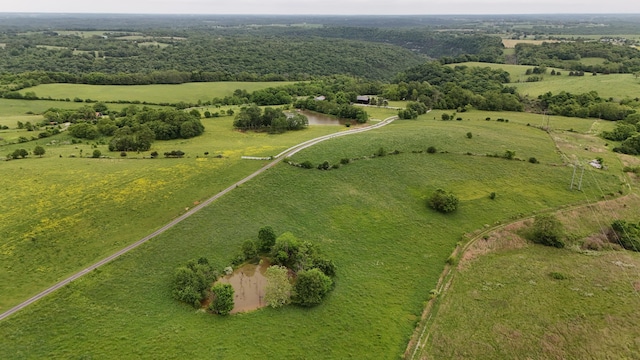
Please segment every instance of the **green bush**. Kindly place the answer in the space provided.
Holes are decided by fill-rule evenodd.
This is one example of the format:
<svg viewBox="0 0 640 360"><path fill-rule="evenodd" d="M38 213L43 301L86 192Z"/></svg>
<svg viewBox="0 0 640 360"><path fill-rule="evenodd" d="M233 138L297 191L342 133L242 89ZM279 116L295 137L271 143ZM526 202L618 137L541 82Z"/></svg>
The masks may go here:
<svg viewBox="0 0 640 360"><path fill-rule="evenodd" d="M564 234L563 227L560 221L553 215L540 215L535 217L531 233L531 239L533 242L548 246L551 246L559 248L563 248L565 244L563 240Z"/></svg>
<svg viewBox="0 0 640 360"><path fill-rule="evenodd" d="M437 189L428 200L428 205L435 210L443 213L447 213L452 212L456 210L459 202L458 198L456 196L441 189Z"/></svg>
<svg viewBox="0 0 640 360"><path fill-rule="evenodd" d="M427 149L427 153L433 154L437 152L437 149L433 146L429 146Z"/></svg>
<svg viewBox="0 0 640 360"><path fill-rule="evenodd" d="M222 283L214 284L211 290L214 297L210 305L209 309L215 313L222 315L228 315L234 307L234 291L233 287L229 284Z"/></svg>
<svg viewBox="0 0 640 360"><path fill-rule="evenodd" d="M313 306L321 303L326 294L330 291L333 281L319 269L315 268L308 270L302 270L297 273L297 279L294 288L294 295L292 300L296 304L303 306Z"/></svg>
<svg viewBox="0 0 640 360"><path fill-rule="evenodd" d="M611 230L609 233L608 237L611 242L620 244L625 249L638 252L640 249L640 223L637 224L629 223L623 220L615 220L611 225Z"/></svg>

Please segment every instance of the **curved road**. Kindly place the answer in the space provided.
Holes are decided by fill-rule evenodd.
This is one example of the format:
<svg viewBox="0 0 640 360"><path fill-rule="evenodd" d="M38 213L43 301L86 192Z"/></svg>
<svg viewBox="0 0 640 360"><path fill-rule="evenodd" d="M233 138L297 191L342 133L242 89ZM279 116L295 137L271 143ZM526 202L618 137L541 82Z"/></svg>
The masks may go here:
<svg viewBox="0 0 640 360"><path fill-rule="evenodd" d="M382 127L397 119L396 115L374 125L366 127L353 129L312 139L296 145L288 149L273 157L274 160L253 173L237 182L196 206L152 233L130 245L65 279L1 314L0 315L0 321L4 319L53 292L88 273L106 264L168 230L180 222L231 191L237 187L252 179L279 162L287 156L291 156L300 151L323 141L338 137L367 131Z"/></svg>

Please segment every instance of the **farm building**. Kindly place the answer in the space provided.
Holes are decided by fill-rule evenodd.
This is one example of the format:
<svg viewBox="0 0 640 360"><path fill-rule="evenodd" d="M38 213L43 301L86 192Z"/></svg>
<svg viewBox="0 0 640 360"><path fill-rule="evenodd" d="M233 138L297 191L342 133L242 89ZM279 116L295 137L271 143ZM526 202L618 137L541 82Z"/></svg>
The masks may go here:
<svg viewBox="0 0 640 360"><path fill-rule="evenodd" d="M369 104L370 102L370 97L365 95L359 95L358 97L357 95L356 103L361 104Z"/></svg>

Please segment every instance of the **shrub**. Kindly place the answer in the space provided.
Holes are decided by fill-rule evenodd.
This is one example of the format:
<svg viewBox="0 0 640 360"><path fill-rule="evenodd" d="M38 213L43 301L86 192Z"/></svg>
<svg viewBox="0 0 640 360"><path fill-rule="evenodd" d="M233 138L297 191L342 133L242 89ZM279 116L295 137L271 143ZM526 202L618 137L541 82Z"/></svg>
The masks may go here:
<svg viewBox="0 0 640 360"><path fill-rule="evenodd" d="M217 314L224 315L228 315L234 307L234 291L233 287L229 284L218 283L214 285L211 289L214 297L210 305L210 310Z"/></svg>
<svg viewBox="0 0 640 360"><path fill-rule="evenodd" d="M531 239L533 242L548 246L551 246L559 248L563 248L565 244L563 240L564 232L561 222L553 215L540 215L535 217L531 234Z"/></svg>
<svg viewBox="0 0 640 360"><path fill-rule="evenodd" d="M489 198L492 200L494 200L496 197L496 192L492 192L489 194Z"/></svg>
<svg viewBox="0 0 640 360"><path fill-rule="evenodd" d="M467 132L466 135L467 138L471 139L473 136L474 135L470 132Z"/></svg>
<svg viewBox="0 0 640 360"><path fill-rule="evenodd" d="M302 168L309 169L313 168L313 164L309 161L308 160L303 162L300 165Z"/></svg>
<svg viewBox="0 0 640 360"><path fill-rule="evenodd" d="M318 165L317 168L320 170L329 170L331 167L330 163L328 161L324 161L324 162Z"/></svg>
<svg viewBox="0 0 640 360"><path fill-rule="evenodd" d="M263 252L269 252L273 246L276 242L276 235L274 231L271 226L265 226L260 228L258 234L258 249Z"/></svg>
<svg viewBox="0 0 640 360"><path fill-rule="evenodd" d="M428 205L435 210L443 213L447 213L452 212L456 210L459 202L458 198L456 196L441 189L437 189L428 200Z"/></svg>
<svg viewBox="0 0 640 360"><path fill-rule="evenodd" d="M333 282L330 278L317 268L307 270L302 270L297 273L297 278L294 289L293 303L304 306L313 306L320 303L331 288Z"/></svg>
<svg viewBox="0 0 640 360"><path fill-rule="evenodd" d="M427 153L433 154L437 152L437 149L433 146L429 146L427 149Z"/></svg>
<svg viewBox="0 0 640 360"><path fill-rule="evenodd" d="M637 224L629 223L623 220L614 220L611 225L611 229L608 235L610 241L614 243L618 243L624 248L628 250L636 251L640 251L640 223Z"/></svg>
<svg viewBox="0 0 640 360"><path fill-rule="evenodd" d="M569 278L565 275L559 272L552 272L548 275L552 278L556 280L564 280Z"/></svg>
<svg viewBox="0 0 640 360"><path fill-rule="evenodd" d="M514 159L516 152L511 150L505 150L505 151L502 157L506 159L510 160Z"/></svg>
<svg viewBox="0 0 640 360"><path fill-rule="evenodd" d="M276 308L288 304L290 301L292 287L288 277L288 269L282 266L275 265L268 268L265 275L267 282L265 289L265 295L264 299L267 305Z"/></svg>
<svg viewBox="0 0 640 360"><path fill-rule="evenodd" d="M387 151L382 147L380 147L375 153L374 155L380 157L386 156L387 155Z"/></svg>
<svg viewBox="0 0 640 360"><path fill-rule="evenodd" d="M150 153L151 158L157 158L159 154L158 153L157 151L154 151Z"/></svg>
<svg viewBox="0 0 640 360"><path fill-rule="evenodd" d="M258 252L258 246L256 242L256 241L249 239L244 242L243 243L241 248L244 256L245 260L252 260L256 258L257 258Z"/></svg>
<svg viewBox="0 0 640 360"><path fill-rule="evenodd" d="M101 155L101 151L97 149L95 149L92 154L92 157L95 158L100 158Z"/></svg>
<svg viewBox="0 0 640 360"><path fill-rule="evenodd" d="M531 157L527 160L531 163L534 164L538 164L539 162L535 157Z"/></svg>
<svg viewBox="0 0 640 360"><path fill-rule="evenodd" d="M121 157L126 157L127 155L128 154L124 151L123 150L120 154Z"/></svg>
<svg viewBox="0 0 640 360"><path fill-rule="evenodd" d="M340 164L345 165L349 164L350 163L350 159L348 158L344 158L340 160Z"/></svg>
<svg viewBox="0 0 640 360"><path fill-rule="evenodd" d="M168 158L182 158L185 154L183 151L179 150L172 150L174 151L166 152L165 151L164 156Z"/></svg>
<svg viewBox="0 0 640 360"><path fill-rule="evenodd" d="M443 121L447 121L451 119L450 115L445 113L444 112L441 116L441 118Z"/></svg>

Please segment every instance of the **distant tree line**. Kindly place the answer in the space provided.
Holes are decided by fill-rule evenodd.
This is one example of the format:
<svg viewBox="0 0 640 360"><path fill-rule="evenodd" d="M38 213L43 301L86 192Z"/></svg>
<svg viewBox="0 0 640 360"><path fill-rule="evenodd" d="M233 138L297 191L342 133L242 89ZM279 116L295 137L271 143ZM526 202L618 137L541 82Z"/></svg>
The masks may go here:
<svg viewBox="0 0 640 360"><path fill-rule="evenodd" d="M541 45L537 45L522 43L517 44L515 48L518 64L563 68L569 71L594 72L607 74L612 73L632 73L640 71L640 50L629 46L621 46L599 41L573 41L556 43L546 42ZM594 57L606 59L603 64L584 64L579 61L587 57Z"/></svg>

